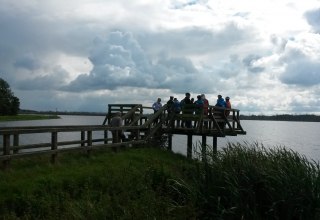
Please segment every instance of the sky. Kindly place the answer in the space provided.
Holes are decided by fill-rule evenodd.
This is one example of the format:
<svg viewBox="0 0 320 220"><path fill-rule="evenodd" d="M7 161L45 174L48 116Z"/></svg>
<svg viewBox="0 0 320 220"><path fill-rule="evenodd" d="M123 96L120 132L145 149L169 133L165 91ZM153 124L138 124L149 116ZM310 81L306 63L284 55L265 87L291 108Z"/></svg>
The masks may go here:
<svg viewBox="0 0 320 220"><path fill-rule="evenodd" d="M211 106L216 103L217 95L229 96L233 108L239 109L241 114L261 114L265 115L284 114L320 114L320 0L168 0L45 0L0 0L0 77L8 82L14 95L20 99L20 108L41 111L77 111L106 112L108 104L142 104L150 107L159 96L165 104L171 95L181 100L186 92L190 92L193 98L200 94L205 94Z"/></svg>

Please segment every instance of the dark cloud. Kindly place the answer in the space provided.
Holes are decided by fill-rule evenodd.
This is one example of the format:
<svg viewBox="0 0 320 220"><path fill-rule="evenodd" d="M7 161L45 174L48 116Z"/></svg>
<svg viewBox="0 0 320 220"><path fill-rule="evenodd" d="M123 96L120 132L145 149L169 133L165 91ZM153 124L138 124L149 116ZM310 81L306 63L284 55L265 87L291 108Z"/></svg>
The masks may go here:
<svg viewBox="0 0 320 220"><path fill-rule="evenodd" d="M254 55L252 54L247 56L243 59L243 63L245 66L249 71L250 72L255 73L259 73L265 70L265 68L264 67L256 66L255 62L257 62L260 58L261 60L261 56L257 55Z"/></svg>
<svg viewBox="0 0 320 220"><path fill-rule="evenodd" d="M238 56L236 55L231 55L227 61L220 65L222 66L218 68L219 77L220 77L224 79L228 79L233 78L241 72L242 68L242 64ZM217 80L219 80L218 78Z"/></svg>
<svg viewBox="0 0 320 220"><path fill-rule="evenodd" d="M286 84L292 84L302 86L311 86L320 84L320 62L318 61L314 61L307 59L301 59L299 60L295 60L295 61L288 64L284 72L280 77L281 82L285 83Z"/></svg>
<svg viewBox="0 0 320 220"><path fill-rule="evenodd" d="M302 113L308 113L319 112L320 110L320 99L318 98L314 98L316 99L311 99L311 100L305 103L300 102L296 100L293 100L290 104L291 107L293 112ZM308 98L307 96L306 98Z"/></svg>
<svg viewBox="0 0 320 220"><path fill-rule="evenodd" d="M165 31L153 32L137 35L138 42L143 42L143 46L154 53L165 53L169 56L173 54L177 56L189 57L190 56L203 56L207 54L222 53L230 48L232 48L247 43L249 38L254 41L254 31L251 29L242 29L235 22L230 22L218 30L214 30L197 27L182 28L169 31Z"/></svg>
<svg viewBox="0 0 320 220"><path fill-rule="evenodd" d="M62 68L60 67L54 67L56 68L52 72L44 74L40 76L35 77L31 77L25 80L19 80L16 84L17 89L24 90L58 90L62 87L65 82L65 80L68 76L68 72Z"/></svg>
<svg viewBox="0 0 320 220"><path fill-rule="evenodd" d="M320 8L316 9L309 11L305 13L305 17L310 25L311 25L316 32L320 33Z"/></svg>
<svg viewBox="0 0 320 220"><path fill-rule="evenodd" d="M317 47L314 48L310 47L310 44L306 44L306 40L311 37L317 37L312 35L306 37L310 37L309 38L305 38L293 40L287 43L284 53L280 60L283 64L285 68L283 72L279 77L281 82L287 84L291 84L301 86L312 86L320 84L320 63L319 59L316 59L315 54L319 53Z"/></svg>
<svg viewBox="0 0 320 220"><path fill-rule="evenodd" d="M31 54L27 54L17 59L14 63L14 67L19 68L23 68L31 71L34 70L38 69L41 65L41 62L37 59Z"/></svg>

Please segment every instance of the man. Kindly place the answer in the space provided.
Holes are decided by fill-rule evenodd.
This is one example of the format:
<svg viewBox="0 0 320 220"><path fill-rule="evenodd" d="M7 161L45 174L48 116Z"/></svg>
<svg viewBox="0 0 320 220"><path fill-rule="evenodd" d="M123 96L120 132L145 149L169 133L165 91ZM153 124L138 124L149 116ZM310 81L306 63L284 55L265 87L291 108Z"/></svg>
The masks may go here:
<svg viewBox="0 0 320 220"><path fill-rule="evenodd" d="M218 95L218 97L217 102L215 106L220 107L224 107L225 108L226 107L226 103L224 99L223 100L222 95Z"/></svg>
<svg viewBox="0 0 320 220"><path fill-rule="evenodd" d="M167 102L167 109L169 115L172 111L173 111L174 97L172 96L170 96L170 98Z"/></svg>
<svg viewBox="0 0 320 220"><path fill-rule="evenodd" d="M223 100L222 95L219 94L218 97L217 102L215 106L223 108L226 108L226 103L224 99ZM218 122L218 126L219 124L220 129L224 129L225 125L225 123L223 122ZM225 115L224 111L225 112L222 108L221 110L218 110L221 112L222 116L226 116Z"/></svg>
<svg viewBox="0 0 320 220"><path fill-rule="evenodd" d="M186 92L188 93L185 93L185 97L180 103L183 115L184 114L192 114L193 110L193 108L191 104L192 104L190 97L191 97L190 93ZM186 122L185 120L185 124L182 120L182 122L181 126L184 127L184 125L188 128L191 128L191 121L187 120Z"/></svg>
<svg viewBox="0 0 320 220"><path fill-rule="evenodd" d="M167 106L168 120L166 122L167 126L169 123L169 119L171 118L173 111L174 97L172 96L170 96L170 98L167 102Z"/></svg>
<svg viewBox="0 0 320 220"><path fill-rule="evenodd" d="M125 141L126 137L123 131L124 130L118 129L120 130L112 130L113 143L119 143L121 138L122 142ZM118 128L122 126L123 124L122 118L121 117L121 113L119 112L117 112L111 120L110 123L111 127L116 127Z"/></svg>
<svg viewBox="0 0 320 220"><path fill-rule="evenodd" d="M154 110L154 114L158 112L162 107L161 98L158 98L156 102L154 104L153 102L152 109ZM158 123L160 116L160 115L155 119L154 124Z"/></svg>

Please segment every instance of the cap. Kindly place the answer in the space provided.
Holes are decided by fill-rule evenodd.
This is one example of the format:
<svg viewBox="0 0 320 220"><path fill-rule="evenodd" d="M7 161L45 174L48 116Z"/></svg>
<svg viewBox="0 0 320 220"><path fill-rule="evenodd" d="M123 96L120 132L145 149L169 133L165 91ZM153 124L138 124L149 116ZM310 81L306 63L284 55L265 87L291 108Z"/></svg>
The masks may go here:
<svg viewBox="0 0 320 220"><path fill-rule="evenodd" d="M227 95L226 99L230 99Z"/></svg>

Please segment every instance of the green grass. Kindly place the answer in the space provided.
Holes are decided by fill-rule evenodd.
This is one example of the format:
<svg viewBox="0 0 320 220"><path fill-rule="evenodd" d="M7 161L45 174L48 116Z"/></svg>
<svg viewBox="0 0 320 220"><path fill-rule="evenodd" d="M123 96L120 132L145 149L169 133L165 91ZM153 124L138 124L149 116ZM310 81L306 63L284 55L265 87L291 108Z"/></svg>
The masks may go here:
<svg viewBox="0 0 320 220"><path fill-rule="evenodd" d="M312 162L292 151L282 148L267 149L257 144L230 144L228 147L216 153L209 151L204 161L188 159L181 155L157 148L142 148L130 149L116 153L109 151L102 151L92 152L89 158L83 153L60 154L58 163L54 165L50 164L48 156L35 156L28 158L11 161L11 169L0 173L0 216L4 219L319 219L320 207L320 189L319 164Z"/></svg>
<svg viewBox="0 0 320 220"><path fill-rule="evenodd" d="M20 114L22 115L5 116L0 116L0 121L14 121L31 120L37 120L52 119L56 119L60 118L59 116L55 115L49 115L25 114L26 115Z"/></svg>

